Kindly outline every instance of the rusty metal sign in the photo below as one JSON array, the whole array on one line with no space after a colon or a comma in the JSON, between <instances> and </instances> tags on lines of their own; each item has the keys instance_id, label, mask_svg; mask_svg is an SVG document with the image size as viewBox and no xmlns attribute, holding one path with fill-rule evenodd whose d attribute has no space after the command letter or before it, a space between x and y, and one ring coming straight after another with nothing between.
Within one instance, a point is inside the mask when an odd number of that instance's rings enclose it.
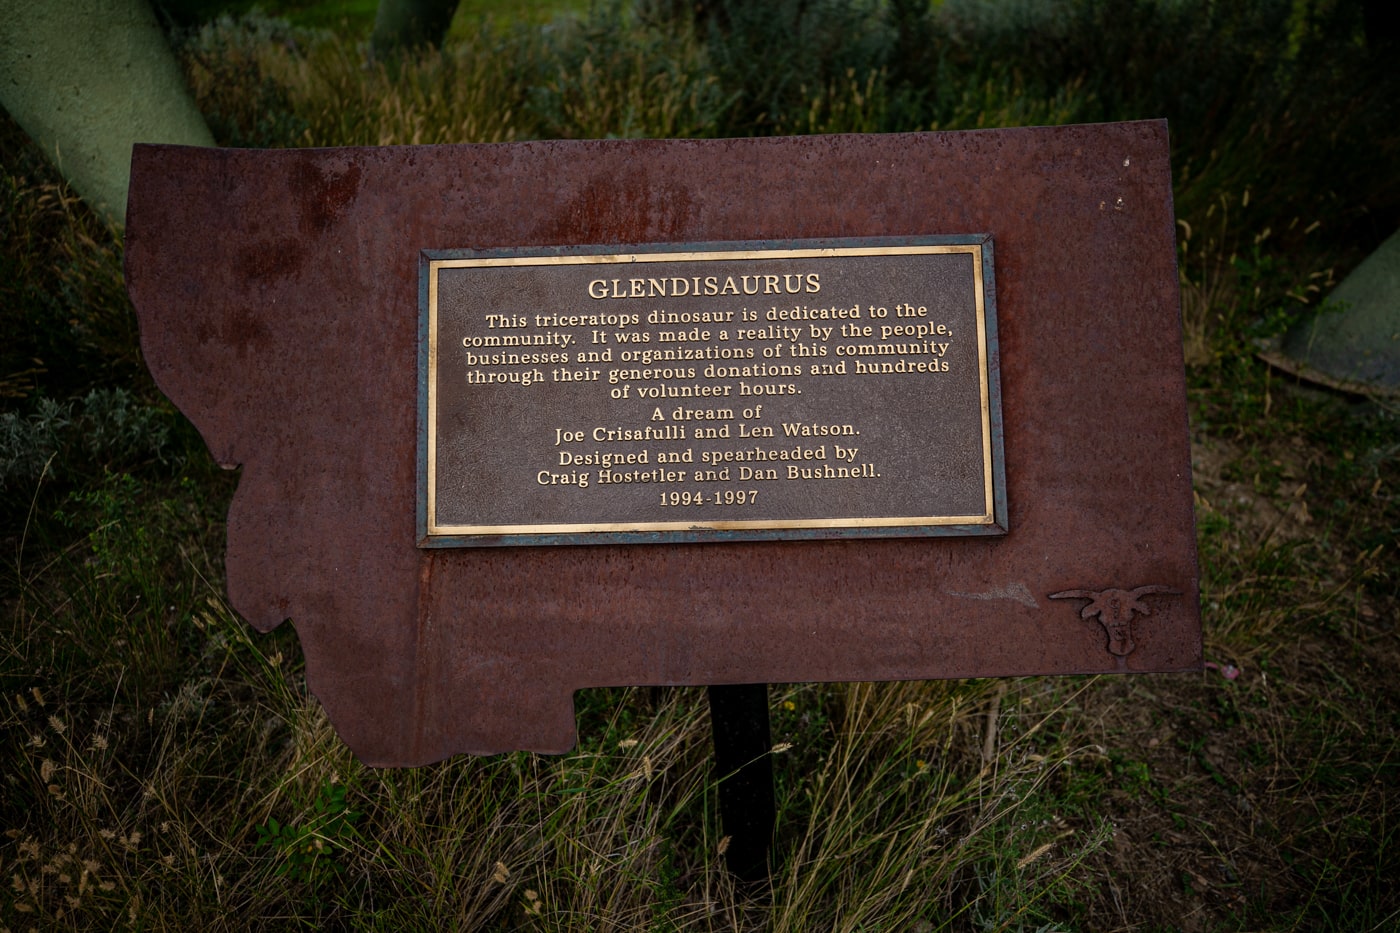
<instances>
[{"instance_id":1,"label":"rusty metal sign","mask_svg":"<svg viewBox=\"0 0 1400 933\"><path fill-rule=\"evenodd\" d=\"M834 241L564 248L545 251L428 252L423 255L420 366L420 546L669 542L1005 533L1006 521L991 241L985 236Z\"/></svg>"},{"instance_id":2,"label":"rusty metal sign","mask_svg":"<svg viewBox=\"0 0 1400 933\"><path fill-rule=\"evenodd\" d=\"M626 684L712 684L1197 670L1201 663L1198 581L1166 124L1151 122L952 133L719 140L606 140L483 145L263 151L137 146L125 234L128 288L140 320L143 354L158 384L197 427L220 463L243 470L228 520L227 579L231 605L262 631L292 618L306 654L308 682L346 742L366 763L416 765L461 752L563 751L575 743L574 690ZM995 336L986 359L999 384L1004 473L1005 533L644 544L607 542L585 547L421 547L420 302L424 253L534 256L690 248L695 244L843 242L984 234L995 243ZM919 408L928 423L970 418L971 402L929 394L928 383L969 393L977 378L949 373L900 376L893 388L847 382L811 411L794 407L821 376L761 381L798 386L805 394L752 397L792 424L849 424L878 473L905 451L938 447L916 419L883 424L881 406ZM496 433L490 443L520 459L521 471L493 500L530 485L563 446L586 457L605 445L573 440L579 432L637 429L613 403L606 368L670 366L670 362L568 362L569 369L597 368L610 396L596 413L580 398L533 408L518 389L521 434ZM632 274L619 265L582 275L583 295L488 314L640 313L674 309L673 296L633 298ZM574 504L451 512L451 523L651 522L670 505L627 514L616 501L589 508ZM831 497L793 504L786 515L800 519L882 512L917 519L971 508L922 490L893 508ZM935 289L909 286L878 301L926 307L936 329ZM674 424L676 407L718 408L722 399L666 399L661 424ZM833 284L818 269L823 290L759 306L812 308ZM460 476L444 504L468 507L483 498ZM463 412L512 402L462 393ZM827 448L830 466L840 434L790 444ZM438 440L468 437L467 425L440 424ZM442 332L455 341L487 332L454 325ZM587 339L593 328L532 327ZM952 447L974 453L975 424ZM729 520L707 501L696 520ZM862 307L885 289L862 285ZM759 319L752 329L797 324ZM741 449L734 437L707 450Z\"/></svg>"}]
</instances>

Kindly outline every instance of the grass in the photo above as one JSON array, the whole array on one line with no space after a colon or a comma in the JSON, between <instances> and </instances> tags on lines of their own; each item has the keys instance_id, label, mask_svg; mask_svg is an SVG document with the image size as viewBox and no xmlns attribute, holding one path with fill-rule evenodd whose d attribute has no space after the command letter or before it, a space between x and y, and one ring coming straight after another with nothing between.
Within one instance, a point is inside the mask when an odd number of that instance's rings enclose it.
<instances>
[{"instance_id":1,"label":"grass","mask_svg":"<svg viewBox=\"0 0 1400 933\"><path fill-rule=\"evenodd\" d=\"M237 477L221 472L145 375L121 281L121 239L77 201L13 124L0 120L0 554L0 758L0 929L1080 930L1384 930L1400 926L1396 817L1400 587L1400 432L1393 407L1301 386L1258 361L1254 346L1305 315L1400 218L1397 184L1395 78L1374 70L1342 3L946 2L772 4L763 18L735 3L726 16L695 17L659 3L599 8L543 27L457 20L449 46L394 66L367 67L357 38L256 15L186 33L180 49L192 89L222 143L281 146L949 128L1167 115L1172 123L1207 658L1242 674L772 686L779 835L772 884L738 888L724 870L706 706L699 688L593 690L578 695L580 746L568 755L461 758L414 770L368 770L351 757L308 692L294 628L256 636L223 603L223 518Z\"/></svg>"}]
</instances>

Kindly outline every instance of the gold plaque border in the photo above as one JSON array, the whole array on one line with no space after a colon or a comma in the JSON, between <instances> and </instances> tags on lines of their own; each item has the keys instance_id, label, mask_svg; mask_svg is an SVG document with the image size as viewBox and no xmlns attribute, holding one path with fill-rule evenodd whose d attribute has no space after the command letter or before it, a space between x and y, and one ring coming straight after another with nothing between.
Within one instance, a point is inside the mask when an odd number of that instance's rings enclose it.
<instances>
[{"instance_id":1,"label":"gold plaque border","mask_svg":"<svg viewBox=\"0 0 1400 933\"><path fill-rule=\"evenodd\" d=\"M683 532L782 531L971 526L997 527L992 414L986 283L983 255L988 236L953 237L964 242L842 247L713 249L669 252L627 251L608 253L573 253L428 259L426 265L426 422L421 428L426 434L426 462L421 464L425 502L423 544L435 539L483 536L537 536ZM982 515L733 521L616 522L497 525L441 525L436 522L436 470L438 346L438 276L441 269L573 265L627 265L691 261L858 257L929 255L933 254L969 254L973 260L977 328L985 511Z\"/></svg>"}]
</instances>

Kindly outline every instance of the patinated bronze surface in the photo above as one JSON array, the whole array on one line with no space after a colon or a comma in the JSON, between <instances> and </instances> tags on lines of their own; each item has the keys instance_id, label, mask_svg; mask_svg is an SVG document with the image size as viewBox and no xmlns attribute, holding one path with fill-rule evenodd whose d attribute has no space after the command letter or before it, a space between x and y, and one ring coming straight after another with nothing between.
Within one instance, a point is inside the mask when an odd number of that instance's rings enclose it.
<instances>
[{"instance_id":1,"label":"patinated bronze surface","mask_svg":"<svg viewBox=\"0 0 1400 933\"><path fill-rule=\"evenodd\" d=\"M605 247L428 254L423 260L420 413L420 546L628 543L1003 533L1005 513L990 238L982 236L846 241Z\"/></svg>"},{"instance_id":2,"label":"patinated bronze surface","mask_svg":"<svg viewBox=\"0 0 1400 933\"><path fill-rule=\"evenodd\" d=\"M351 748L371 764L421 764L458 752L563 751L575 741L572 691L593 685L733 683L1198 669L1202 658L1166 125L1144 123L940 134L703 141L615 141L265 152L139 146L134 159L125 256L147 360L159 384L199 428L219 462L244 470L229 518L228 583L232 605L261 630L293 618L307 654L309 682ZM1004 535L550 547L418 547L417 469L420 270L424 252L971 234L993 237L1008 529Z\"/></svg>"}]
</instances>

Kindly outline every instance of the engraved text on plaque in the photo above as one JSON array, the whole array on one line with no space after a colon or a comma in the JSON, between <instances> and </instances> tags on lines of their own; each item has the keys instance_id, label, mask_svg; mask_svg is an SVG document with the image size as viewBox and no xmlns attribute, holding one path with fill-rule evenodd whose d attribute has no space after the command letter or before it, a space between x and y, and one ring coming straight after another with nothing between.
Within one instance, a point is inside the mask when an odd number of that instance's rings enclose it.
<instances>
[{"instance_id":1,"label":"engraved text on plaque","mask_svg":"<svg viewBox=\"0 0 1400 933\"><path fill-rule=\"evenodd\" d=\"M424 251L422 263L419 522L421 547L1005 533L1006 528L991 240L978 236L481 251Z\"/></svg>"}]
</instances>

